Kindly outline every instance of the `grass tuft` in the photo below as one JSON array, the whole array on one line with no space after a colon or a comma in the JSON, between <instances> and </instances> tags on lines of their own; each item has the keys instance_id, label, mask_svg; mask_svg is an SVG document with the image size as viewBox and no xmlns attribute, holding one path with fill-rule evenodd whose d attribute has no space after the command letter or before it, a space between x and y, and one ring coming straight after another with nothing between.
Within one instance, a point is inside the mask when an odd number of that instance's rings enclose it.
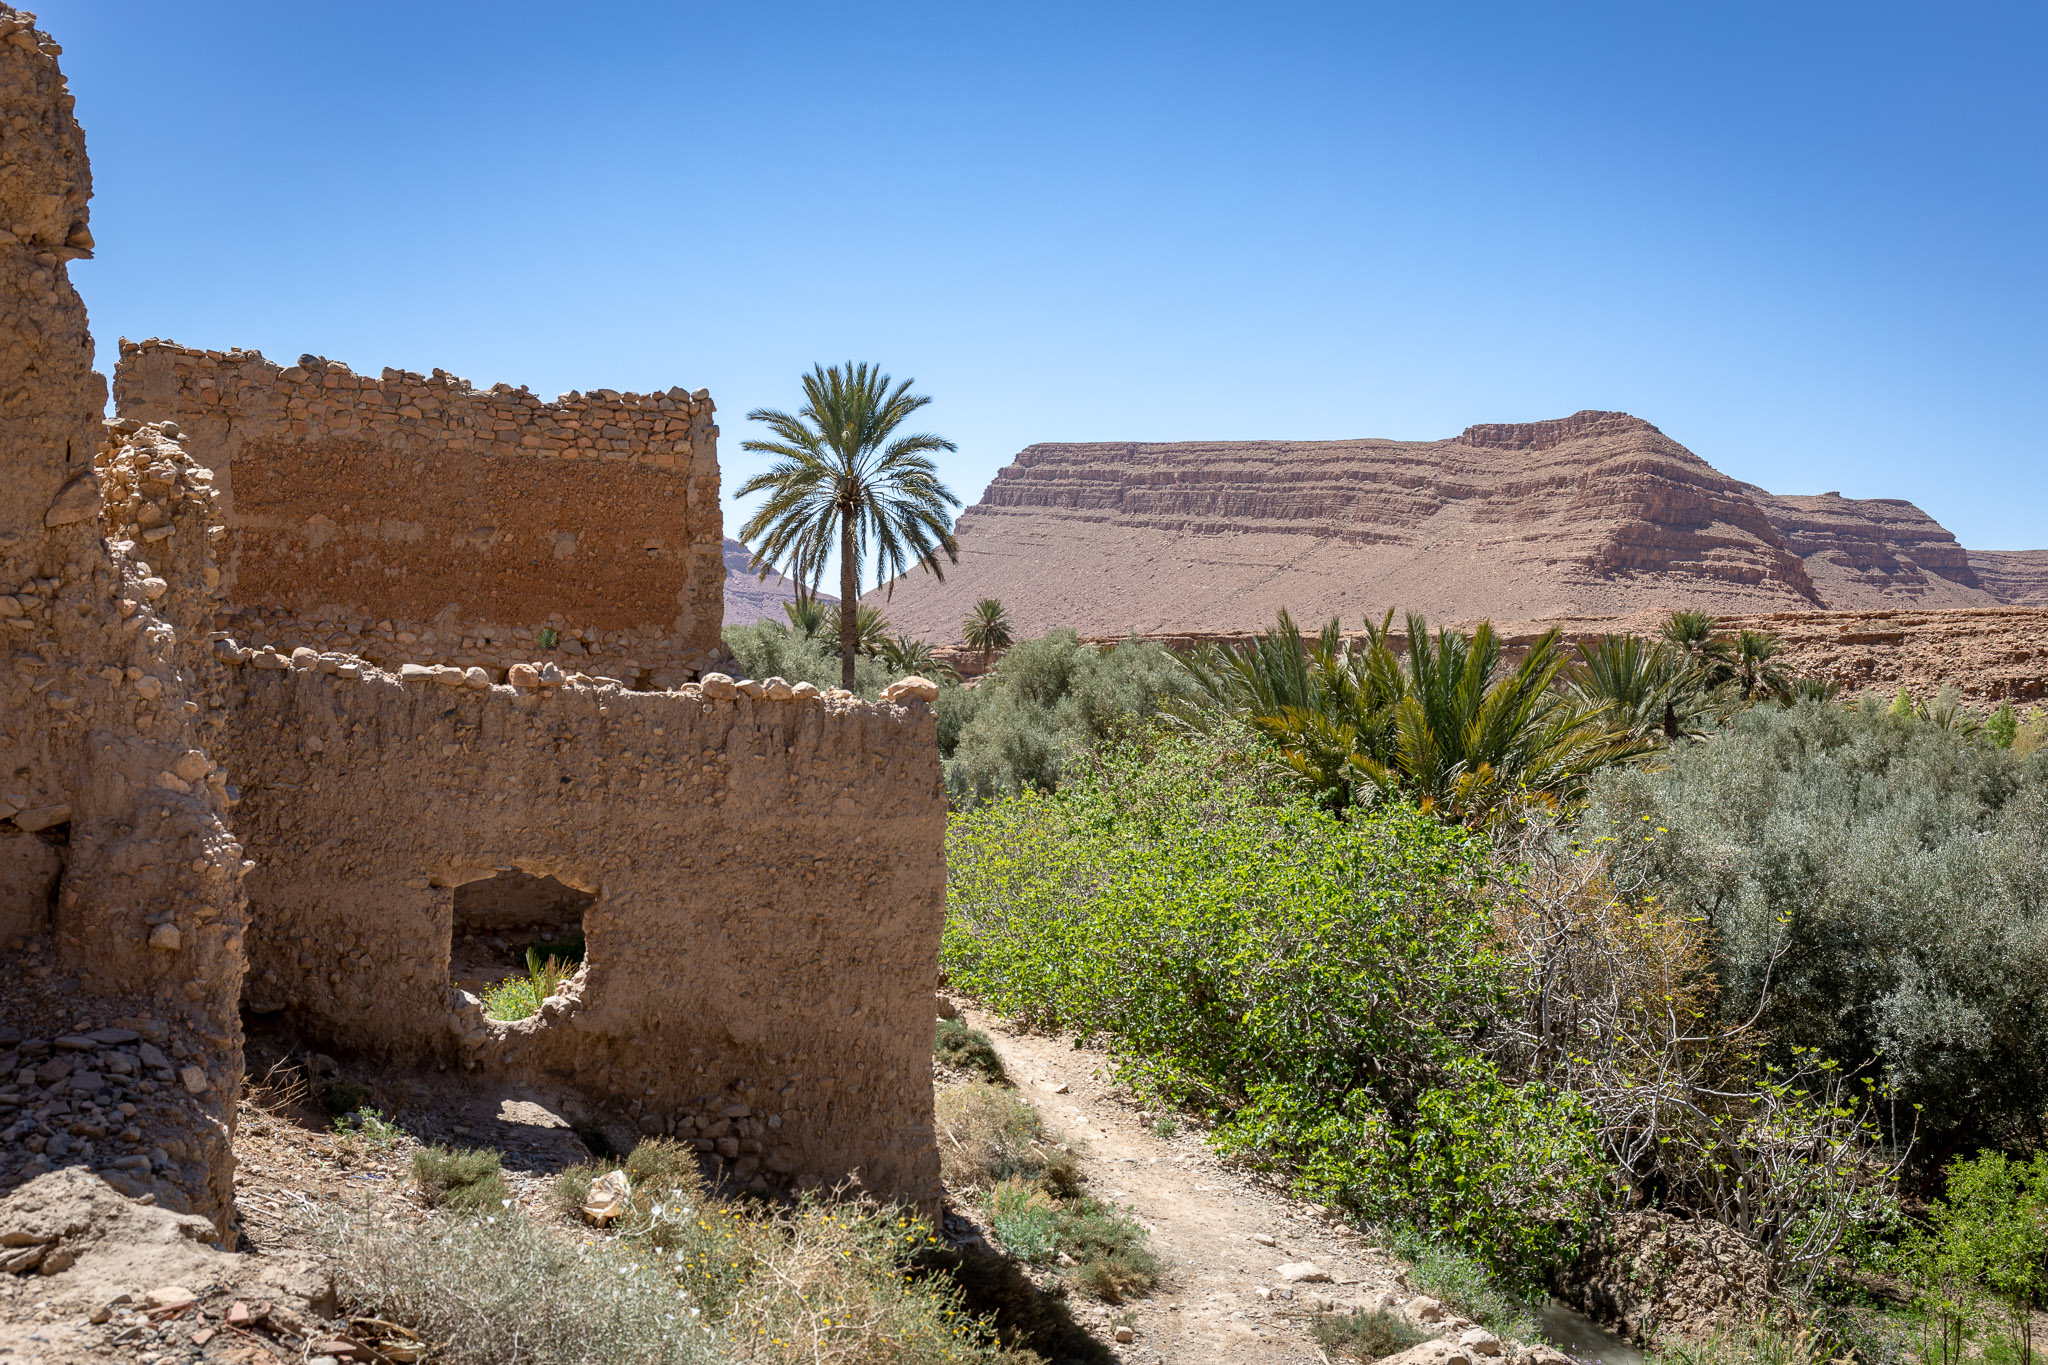
<instances>
[{"instance_id":1,"label":"grass tuft","mask_svg":"<svg viewBox=\"0 0 2048 1365\"><path fill-rule=\"evenodd\" d=\"M526 974L509 977L486 989L482 995L485 1017L501 1021L517 1021L538 1013L542 1005L575 971L575 964L555 955L543 958L535 948L529 948L526 955L527 969Z\"/></svg>"},{"instance_id":2,"label":"grass tuft","mask_svg":"<svg viewBox=\"0 0 2048 1365\"><path fill-rule=\"evenodd\" d=\"M455 1149L438 1146L424 1146L413 1154L413 1182L423 1202L430 1208L444 1208L451 1212L496 1214L503 1211L511 1195L503 1177L499 1154L488 1149Z\"/></svg>"},{"instance_id":3,"label":"grass tuft","mask_svg":"<svg viewBox=\"0 0 2048 1365\"><path fill-rule=\"evenodd\" d=\"M1362 1362L1373 1362L1430 1339L1430 1335L1383 1311L1368 1313L1320 1314L1312 1321L1311 1330L1319 1346L1332 1359L1347 1358Z\"/></svg>"},{"instance_id":4,"label":"grass tuft","mask_svg":"<svg viewBox=\"0 0 2048 1365\"><path fill-rule=\"evenodd\" d=\"M986 1032L971 1028L962 1019L938 1019L935 1030L935 1056L940 1063L956 1070L977 1072L991 1082L1002 1083L1007 1077L1001 1060Z\"/></svg>"}]
</instances>

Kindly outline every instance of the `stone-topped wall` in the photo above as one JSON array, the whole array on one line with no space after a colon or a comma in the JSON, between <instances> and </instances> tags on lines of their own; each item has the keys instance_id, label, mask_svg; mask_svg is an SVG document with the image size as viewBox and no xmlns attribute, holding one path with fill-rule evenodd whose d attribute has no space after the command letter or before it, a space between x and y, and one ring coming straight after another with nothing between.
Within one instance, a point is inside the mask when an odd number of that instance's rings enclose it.
<instances>
[{"instance_id":1,"label":"stone-topped wall","mask_svg":"<svg viewBox=\"0 0 2048 1365\"><path fill-rule=\"evenodd\" d=\"M943 805L933 710L921 700L864 704L843 693L712 683L662 695L519 672L523 686L485 685L452 669L406 668L401 679L353 661L327 667L308 650L291 661L224 643L233 723L226 761L242 793L235 819L252 857L249 1006L286 1012L305 1036L400 1058L456 1060L513 1075L552 1097L575 1122L622 1147L643 1131L693 1137L741 1183L832 1185L856 1168L869 1189L929 1204L939 1195L929 1079L932 995L943 912ZM490 1022L451 980L456 888L513 869L595 895L582 917L588 957L572 984L529 1021ZM514 941L494 975L510 975L524 946ZM739 1106L750 1121L709 1131Z\"/></svg>"},{"instance_id":2,"label":"stone-topped wall","mask_svg":"<svg viewBox=\"0 0 2048 1365\"><path fill-rule=\"evenodd\" d=\"M205 351L153 340L124 344L114 394L124 419L174 422L186 447L214 470L227 531L219 554L230 610L218 624L255 643L350 651L392 668L408 662L482 666L500 675L513 663L558 652L564 663L640 685L673 686L719 662L724 571L714 408L707 392L566 394L552 404L502 383L485 392L438 370L429 376L389 369L374 379L313 355L285 368L252 351Z\"/></svg>"}]
</instances>

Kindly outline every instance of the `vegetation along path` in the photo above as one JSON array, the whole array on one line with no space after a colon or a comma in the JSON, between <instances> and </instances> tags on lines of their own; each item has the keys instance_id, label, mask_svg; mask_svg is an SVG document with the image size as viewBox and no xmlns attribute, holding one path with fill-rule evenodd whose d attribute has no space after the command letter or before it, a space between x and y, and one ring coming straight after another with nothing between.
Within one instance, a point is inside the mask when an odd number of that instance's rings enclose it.
<instances>
[{"instance_id":1,"label":"vegetation along path","mask_svg":"<svg viewBox=\"0 0 2048 1365\"><path fill-rule=\"evenodd\" d=\"M1196 1134L1183 1128L1164 1138L1151 1115L1109 1081L1109 1059L1064 1037L1019 1032L962 1002L961 1017L988 1034L1018 1090L1079 1153L1083 1175L1095 1196L1130 1208L1166 1266L1162 1282L1152 1294L1121 1306L1075 1306L1076 1317L1105 1339L1114 1339L1117 1325L1129 1325L1133 1340L1115 1347L1123 1361L1207 1365L1241 1362L1324 1362L1310 1328L1317 1309L1375 1306L1386 1293L1409 1299L1400 1261L1353 1231L1317 1217L1314 1209L1253 1178L1222 1167ZM1279 1268L1309 1261L1329 1279L1288 1282Z\"/></svg>"}]
</instances>

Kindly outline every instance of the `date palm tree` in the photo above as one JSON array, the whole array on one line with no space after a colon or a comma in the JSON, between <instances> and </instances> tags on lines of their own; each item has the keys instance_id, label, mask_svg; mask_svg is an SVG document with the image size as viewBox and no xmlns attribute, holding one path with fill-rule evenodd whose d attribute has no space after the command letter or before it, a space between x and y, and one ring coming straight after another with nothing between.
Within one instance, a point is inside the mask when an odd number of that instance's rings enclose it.
<instances>
[{"instance_id":1,"label":"date palm tree","mask_svg":"<svg viewBox=\"0 0 2048 1365\"><path fill-rule=\"evenodd\" d=\"M862 558L872 546L876 581L889 583L916 566L943 580L942 560L958 563L950 516L961 502L938 478L931 454L956 450L954 442L934 434L895 435L905 420L932 400L908 393L912 380L894 385L877 367L849 362L844 366L817 366L802 379L806 402L798 414L756 408L747 417L768 426L774 439L743 441L742 449L777 457L773 466L743 483L736 496L768 495L740 533L756 549L751 567L765 573L773 567L815 592L831 553L838 552L840 573L839 636L843 687L854 687Z\"/></svg>"},{"instance_id":2,"label":"date palm tree","mask_svg":"<svg viewBox=\"0 0 2048 1365\"><path fill-rule=\"evenodd\" d=\"M980 599L962 624L964 643L981 654L984 671L995 653L1009 648L1013 643L1013 627L1004 605L997 598Z\"/></svg>"}]
</instances>

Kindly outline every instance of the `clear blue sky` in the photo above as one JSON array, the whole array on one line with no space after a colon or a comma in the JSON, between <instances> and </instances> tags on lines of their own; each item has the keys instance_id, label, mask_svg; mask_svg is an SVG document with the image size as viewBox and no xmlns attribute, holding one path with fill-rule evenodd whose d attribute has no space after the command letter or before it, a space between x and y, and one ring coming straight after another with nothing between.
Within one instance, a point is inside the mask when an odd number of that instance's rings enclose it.
<instances>
[{"instance_id":1,"label":"clear blue sky","mask_svg":"<svg viewBox=\"0 0 2048 1365\"><path fill-rule=\"evenodd\" d=\"M871 359L933 396L928 425L960 442L945 472L966 503L1023 444L1058 440L1452 435L1466 425L1620 408L1650 419L1726 472L1776 490L1912 498L1976 549L2048 547L2048 81L2048 7L1863 3L1254 5L307 4L65 0L36 7L61 43L95 163L97 260L74 267L107 365L119 334L454 373L535 388L709 386L721 408L727 488L760 466L738 449L750 407L796 405L796 376L817 360Z\"/></svg>"}]
</instances>

